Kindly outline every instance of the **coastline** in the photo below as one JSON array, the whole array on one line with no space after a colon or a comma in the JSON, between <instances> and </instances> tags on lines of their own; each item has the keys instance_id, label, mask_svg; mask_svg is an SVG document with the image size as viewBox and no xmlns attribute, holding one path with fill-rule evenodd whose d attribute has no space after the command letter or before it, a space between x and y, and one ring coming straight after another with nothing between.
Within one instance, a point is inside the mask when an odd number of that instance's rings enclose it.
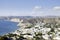
<instances>
[{"instance_id":1,"label":"coastline","mask_svg":"<svg viewBox=\"0 0 60 40\"><path fill-rule=\"evenodd\" d=\"M13 32L19 28L20 28L16 25L16 28L13 30L9 32L6 33L6 32L5 33L1 33L0 36L6 35L10 33ZM14 22L9 20L3 20L9 22L15 23L18 24L18 22ZM13 26L11 28L12 28ZM11 24L10 24L11 25ZM17 28L17 29L16 28Z\"/></svg>"}]
</instances>

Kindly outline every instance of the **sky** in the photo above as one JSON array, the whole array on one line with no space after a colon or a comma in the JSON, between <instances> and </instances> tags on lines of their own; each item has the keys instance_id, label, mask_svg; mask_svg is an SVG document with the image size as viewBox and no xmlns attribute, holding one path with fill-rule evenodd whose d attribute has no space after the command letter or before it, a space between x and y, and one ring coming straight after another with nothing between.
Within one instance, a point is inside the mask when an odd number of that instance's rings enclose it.
<instances>
[{"instance_id":1,"label":"sky","mask_svg":"<svg viewBox=\"0 0 60 40\"><path fill-rule=\"evenodd\" d=\"M0 16L60 16L60 0L0 0Z\"/></svg>"}]
</instances>

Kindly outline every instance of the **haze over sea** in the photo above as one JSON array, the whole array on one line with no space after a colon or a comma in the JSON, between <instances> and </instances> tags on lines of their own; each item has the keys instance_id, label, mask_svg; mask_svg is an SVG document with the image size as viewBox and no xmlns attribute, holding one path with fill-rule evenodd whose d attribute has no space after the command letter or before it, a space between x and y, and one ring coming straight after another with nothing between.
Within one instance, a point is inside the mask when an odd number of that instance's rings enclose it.
<instances>
[{"instance_id":1,"label":"haze over sea","mask_svg":"<svg viewBox=\"0 0 60 40\"><path fill-rule=\"evenodd\" d=\"M17 28L18 30L17 24L19 23L8 21L0 20L0 35L2 35L15 31Z\"/></svg>"}]
</instances>

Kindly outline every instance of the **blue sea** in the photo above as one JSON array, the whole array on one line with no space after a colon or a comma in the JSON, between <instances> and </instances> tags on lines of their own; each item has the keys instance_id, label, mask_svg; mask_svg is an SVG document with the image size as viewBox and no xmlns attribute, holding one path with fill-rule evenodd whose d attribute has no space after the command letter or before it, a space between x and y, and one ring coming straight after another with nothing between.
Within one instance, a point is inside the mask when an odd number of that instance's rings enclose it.
<instances>
[{"instance_id":1,"label":"blue sea","mask_svg":"<svg viewBox=\"0 0 60 40\"><path fill-rule=\"evenodd\" d=\"M2 35L15 31L17 28L18 30L17 24L19 23L8 21L0 20L0 35Z\"/></svg>"}]
</instances>

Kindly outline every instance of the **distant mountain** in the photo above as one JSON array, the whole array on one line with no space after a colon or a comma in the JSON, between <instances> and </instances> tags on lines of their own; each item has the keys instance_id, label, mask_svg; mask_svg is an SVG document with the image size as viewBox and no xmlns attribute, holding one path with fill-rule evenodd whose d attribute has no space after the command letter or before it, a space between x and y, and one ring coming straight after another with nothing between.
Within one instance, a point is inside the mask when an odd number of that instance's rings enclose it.
<instances>
[{"instance_id":1,"label":"distant mountain","mask_svg":"<svg viewBox=\"0 0 60 40\"><path fill-rule=\"evenodd\" d=\"M17 18L24 19L35 18L60 18L60 16L52 16L48 15L50 16L0 16L0 19L3 20L9 20L13 18Z\"/></svg>"}]
</instances>

